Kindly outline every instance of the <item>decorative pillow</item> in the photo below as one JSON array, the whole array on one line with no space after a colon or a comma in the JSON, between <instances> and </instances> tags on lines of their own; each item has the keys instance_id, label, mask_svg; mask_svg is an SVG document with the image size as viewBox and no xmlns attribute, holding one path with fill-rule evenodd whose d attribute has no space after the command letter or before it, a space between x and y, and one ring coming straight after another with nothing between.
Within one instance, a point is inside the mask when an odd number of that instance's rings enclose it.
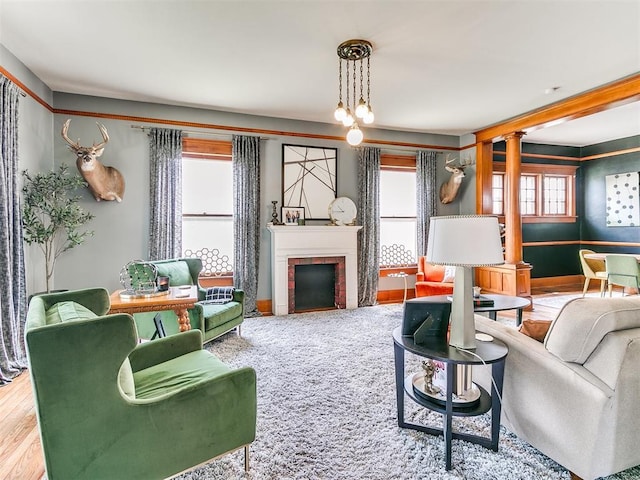
<instances>
[{"instance_id":1,"label":"decorative pillow","mask_svg":"<svg viewBox=\"0 0 640 480\"><path fill-rule=\"evenodd\" d=\"M46 324L48 325L66 322L69 321L89 319L96 318L97 316L93 311L78 303L71 301L62 301L64 302L59 302L49 308L46 312Z\"/></svg>"},{"instance_id":2,"label":"decorative pillow","mask_svg":"<svg viewBox=\"0 0 640 480\"><path fill-rule=\"evenodd\" d=\"M234 287L211 287L206 290L205 300L199 303L206 304L224 304L233 301L233 296L235 289Z\"/></svg>"},{"instance_id":3,"label":"decorative pillow","mask_svg":"<svg viewBox=\"0 0 640 480\"><path fill-rule=\"evenodd\" d=\"M444 266L432 264L428 262L424 261L423 263L424 273L424 280L427 281L437 282L441 282L444 275Z\"/></svg>"},{"instance_id":4,"label":"decorative pillow","mask_svg":"<svg viewBox=\"0 0 640 480\"><path fill-rule=\"evenodd\" d=\"M455 273L456 267L452 266L445 266L444 277L442 281L444 283L450 283L454 282L455 277Z\"/></svg>"},{"instance_id":5,"label":"decorative pillow","mask_svg":"<svg viewBox=\"0 0 640 480\"><path fill-rule=\"evenodd\" d=\"M172 262L156 263L157 273L158 276L166 276L170 278L170 286L192 285L193 281L188 265L185 261L170 261Z\"/></svg>"},{"instance_id":6,"label":"decorative pillow","mask_svg":"<svg viewBox=\"0 0 640 480\"><path fill-rule=\"evenodd\" d=\"M546 335L552 322L549 320L524 320L520 326L519 329L520 332L538 341L539 342L543 342Z\"/></svg>"}]
</instances>

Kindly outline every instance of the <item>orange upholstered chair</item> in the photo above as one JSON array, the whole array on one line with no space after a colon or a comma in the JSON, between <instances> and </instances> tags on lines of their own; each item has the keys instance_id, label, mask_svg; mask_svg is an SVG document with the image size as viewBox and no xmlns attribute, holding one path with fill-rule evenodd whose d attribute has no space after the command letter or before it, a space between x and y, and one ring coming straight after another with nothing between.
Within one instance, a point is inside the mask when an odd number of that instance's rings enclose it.
<instances>
[{"instance_id":1,"label":"orange upholstered chair","mask_svg":"<svg viewBox=\"0 0 640 480\"><path fill-rule=\"evenodd\" d=\"M444 266L429 264L424 256L418 257L418 270L416 274L415 293L416 297L440 295L451 295L453 292L453 281L444 282L445 278L445 273L446 269Z\"/></svg>"}]
</instances>

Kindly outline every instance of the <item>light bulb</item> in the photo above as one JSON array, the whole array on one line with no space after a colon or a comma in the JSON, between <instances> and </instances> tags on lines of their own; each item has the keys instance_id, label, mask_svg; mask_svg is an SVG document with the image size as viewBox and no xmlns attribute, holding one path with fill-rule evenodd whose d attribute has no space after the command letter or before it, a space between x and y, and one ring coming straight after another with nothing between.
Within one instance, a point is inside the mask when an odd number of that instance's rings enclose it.
<instances>
[{"instance_id":1,"label":"light bulb","mask_svg":"<svg viewBox=\"0 0 640 480\"><path fill-rule=\"evenodd\" d=\"M342 122L345 127L350 127L353 125L354 121L353 115L351 113L349 109L346 110L346 115Z\"/></svg>"},{"instance_id":2,"label":"light bulb","mask_svg":"<svg viewBox=\"0 0 640 480\"><path fill-rule=\"evenodd\" d=\"M334 117L338 122L342 122L346 116L347 114L346 110L345 110L342 102L341 100L338 104L336 109L334 113Z\"/></svg>"},{"instance_id":3,"label":"light bulb","mask_svg":"<svg viewBox=\"0 0 640 480\"><path fill-rule=\"evenodd\" d=\"M363 120L365 124L370 124L374 122L375 117L373 112L370 108L367 113L364 117Z\"/></svg>"},{"instance_id":4,"label":"light bulb","mask_svg":"<svg viewBox=\"0 0 640 480\"><path fill-rule=\"evenodd\" d=\"M346 137L348 143L352 146L356 146L360 144L363 140L363 133L358 126L356 122L350 129Z\"/></svg>"},{"instance_id":5,"label":"light bulb","mask_svg":"<svg viewBox=\"0 0 640 480\"><path fill-rule=\"evenodd\" d=\"M361 96L360 99L355 111L356 117L363 119L367 114L369 110L363 98Z\"/></svg>"}]
</instances>

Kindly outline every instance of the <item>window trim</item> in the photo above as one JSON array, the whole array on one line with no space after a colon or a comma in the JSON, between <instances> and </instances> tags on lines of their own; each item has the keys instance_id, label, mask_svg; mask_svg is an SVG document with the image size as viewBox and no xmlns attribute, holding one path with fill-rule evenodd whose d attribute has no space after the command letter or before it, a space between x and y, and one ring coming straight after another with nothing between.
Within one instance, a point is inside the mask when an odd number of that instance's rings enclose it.
<instances>
[{"instance_id":1,"label":"window trim","mask_svg":"<svg viewBox=\"0 0 640 480\"><path fill-rule=\"evenodd\" d=\"M224 160L231 161L232 157L232 143L228 141L215 140L189 137L184 137L182 140L182 157L195 158L207 160L207 159Z\"/></svg>"},{"instance_id":2,"label":"window trim","mask_svg":"<svg viewBox=\"0 0 640 480\"><path fill-rule=\"evenodd\" d=\"M232 141L215 140L189 137L183 137L182 142L182 157L192 159L207 161L232 161ZM211 276L203 275L199 276L199 282L202 287L206 288L214 286L233 286L233 272L226 272L217 272L221 275ZM229 218L233 219L233 214L209 214L183 213L181 218Z\"/></svg>"},{"instance_id":3,"label":"window trim","mask_svg":"<svg viewBox=\"0 0 640 480\"><path fill-rule=\"evenodd\" d=\"M577 221L575 188L576 182L576 172L579 167L571 165L521 163L521 174L531 175L536 177L536 214L532 215L521 215L522 223L574 223ZM542 210L544 203L544 187L543 185L545 177L565 177L567 180L567 189L565 198L567 210L567 214L562 215L544 214ZM494 162L492 175L497 174L506 175L506 162ZM504 188L507 182L503 181L503 209L506 205L506 191ZM499 221L504 222L505 217L504 212L499 216Z\"/></svg>"},{"instance_id":4,"label":"window trim","mask_svg":"<svg viewBox=\"0 0 640 480\"><path fill-rule=\"evenodd\" d=\"M416 159L415 155L405 155L382 153L380 157L380 170L399 172L416 172ZM390 274L403 272L409 274L414 274L417 270L417 257L416 263L399 266L379 266L379 277L386 277ZM389 219L412 219L417 223L417 216L400 216L384 216L380 215L380 221L384 218Z\"/></svg>"}]
</instances>

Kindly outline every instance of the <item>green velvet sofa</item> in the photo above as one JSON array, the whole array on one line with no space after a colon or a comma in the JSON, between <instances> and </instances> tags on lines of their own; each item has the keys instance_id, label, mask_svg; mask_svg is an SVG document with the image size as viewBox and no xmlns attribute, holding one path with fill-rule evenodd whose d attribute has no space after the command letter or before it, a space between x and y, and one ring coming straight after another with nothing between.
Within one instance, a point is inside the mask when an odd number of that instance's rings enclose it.
<instances>
[{"instance_id":1,"label":"green velvet sofa","mask_svg":"<svg viewBox=\"0 0 640 480\"><path fill-rule=\"evenodd\" d=\"M244 319L244 292L236 288L233 295L233 301L223 304L207 304L197 303L189 312L190 321L192 329L198 329L202 332L204 344L226 333L235 328L238 334L241 335L241 325ZM198 285L198 297L200 301L205 300L206 289L199 286L198 278L202 268L202 261L198 258L178 258L148 262L155 265L158 276L167 276L170 280L169 286ZM153 319L155 313L143 313L134 315L140 336L144 338L151 338L155 330ZM179 332L175 314L170 311L164 311L161 315L166 333L171 335Z\"/></svg>"},{"instance_id":2,"label":"green velvet sofa","mask_svg":"<svg viewBox=\"0 0 640 480\"><path fill-rule=\"evenodd\" d=\"M203 348L200 330L193 330L139 345L133 318L126 314L105 315L109 308L109 294L105 289L94 288L66 292L38 295L30 300L25 330L29 367L48 480L98 479L158 479L170 477L221 455L245 447L245 469L248 469L248 446L255 438L256 412L256 374L251 367L232 369Z\"/></svg>"}]
</instances>

